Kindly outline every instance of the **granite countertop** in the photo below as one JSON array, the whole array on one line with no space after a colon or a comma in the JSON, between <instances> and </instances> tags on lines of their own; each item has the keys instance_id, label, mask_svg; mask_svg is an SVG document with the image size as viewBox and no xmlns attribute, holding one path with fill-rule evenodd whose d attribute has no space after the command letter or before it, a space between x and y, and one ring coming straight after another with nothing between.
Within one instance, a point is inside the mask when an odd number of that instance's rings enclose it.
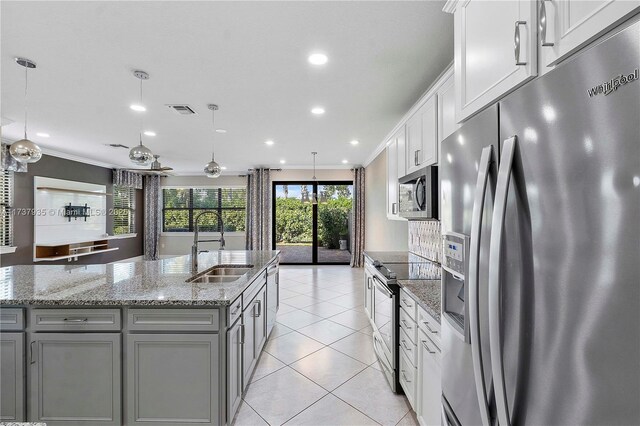
<instances>
[{"instance_id":1,"label":"granite countertop","mask_svg":"<svg viewBox=\"0 0 640 426\"><path fill-rule=\"evenodd\" d=\"M364 251L363 254L371 260L374 261L379 261L382 263L409 263L409 251Z\"/></svg>"},{"instance_id":2,"label":"granite countertop","mask_svg":"<svg viewBox=\"0 0 640 426\"><path fill-rule=\"evenodd\" d=\"M413 299L435 319L440 323L441 319L441 280L398 280L398 284L411 295Z\"/></svg>"},{"instance_id":3,"label":"granite countertop","mask_svg":"<svg viewBox=\"0 0 640 426\"><path fill-rule=\"evenodd\" d=\"M81 306L119 306L142 305L175 306L227 306L242 293L259 273L265 269L277 256L278 251L236 251L228 250L202 253L198 256L198 274L216 265L254 265L249 271L236 281L224 283L189 283L185 281L192 277L190 255L167 258L154 261L90 265L23 265L0 268L0 306L19 305Z\"/></svg>"}]
</instances>

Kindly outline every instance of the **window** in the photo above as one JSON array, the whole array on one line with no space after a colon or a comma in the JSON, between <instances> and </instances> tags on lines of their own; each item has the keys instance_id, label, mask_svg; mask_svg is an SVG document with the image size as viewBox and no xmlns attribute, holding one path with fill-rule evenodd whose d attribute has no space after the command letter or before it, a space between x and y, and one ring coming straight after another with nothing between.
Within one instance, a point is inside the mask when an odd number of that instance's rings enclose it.
<instances>
[{"instance_id":1,"label":"window","mask_svg":"<svg viewBox=\"0 0 640 426\"><path fill-rule=\"evenodd\" d=\"M246 188L163 188L163 232L194 232L195 217L203 211L216 211L222 219L225 232L245 232L246 207L247 197ZM216 215L206 215L199 220L199 232L220 232L220 224Z\"/></svg>"},{"instance_id":2,"label":"window","mask_svg":"<svg viewBox=\"0 0 640 426\"><path fill-rule=\"evenodd\" d=\"M11 210L11 206L13 199L13 171L0 170L0 203L1 207L0 242L0 246L4 246L8 247L12 246L13 240L13 219Z\"/></svg>"},{"instance_id":3,"label":"window","mask_svg":"<svg viewBox=\"0 0 640 426\"><path fill-rule=\"evenodd\" d=\"M135 233L135 223L136 191L134 188L130 187L114 185L113 190L113 234L116 235L130 234Z\"/></svg>"}]
</instances>

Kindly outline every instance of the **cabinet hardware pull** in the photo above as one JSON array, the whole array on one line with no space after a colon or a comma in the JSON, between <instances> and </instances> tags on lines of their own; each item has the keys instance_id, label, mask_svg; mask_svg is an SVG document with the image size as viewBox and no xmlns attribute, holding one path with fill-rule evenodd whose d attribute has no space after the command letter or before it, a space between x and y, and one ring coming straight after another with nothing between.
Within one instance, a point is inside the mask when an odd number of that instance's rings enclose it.
<instances>
[{"instance_id":1,"label":"cabinet hardware pull","mask_svg":"<svg viewBox=\"0 0 640 426\"><path fill-rule=\"evenodd\" d=\"M401 371L401 372L405 381L408 383L411 383L411 380L408 379L406 375L404 370Z\"/></svg>"},{"instance_id":2,"label":"cabinet hardware pull","mask_svg":"<svg viewBox=\"0 0 640 426\"><path fill-rule=\"evenodd\" d=\"M232 316L236 315L241 308L241 304L237 306L235 310L231 313L231 317Z\"/></svg>"},{"instance_id":3,"label":"cabinet hardware pull","mask_svg":"<svg viewBox=\"0 0 640 426\"><path fill-rule=\"evenodd\" d=\"M255 312L255 308L256 304L258 308L258 312L257 314L255 313L252 314L253 317L260 317L262 313L261 302L260 300L256 300L254 303L254 309L253 309Z\"/></svg>"},{"instance_id":4,"label":"cabinet hardware pull","mask_svg":"<svg viewBox=\"0 0 640 426\"><path fill-rule=\"evenodd\" d=\"M30 360L30 364L34 364L35 362L35 360L33 354L33 346L36 342L35 341L31 341L30 344L30 354L29 356Z\"/></svg>"},{"instance_id":5,"label":"cabinet hardware pull","mask_svg":"<svg viewBox=\"0 0 640 426\"><path fill-rule=\"evenodd\" d=\"M427 321L423 321L423 323L428 330L430 332L436 334L438 333L437 330L434 330L430 327L428 322Z\"/></svg>"},{"instance_id":6,"label":"cabinet hardware pull","mask_svg":"<svg viewBox=\"0 0 640 426\"><path fill-rule=\"evenodd\" d=\"M546 40L547 26L548 25L546 11L546 1L550 0L541 0L540 3L538 20L539 24L539 29L541 44L541 46L545 47L549 47L554 46L554 42L549 42Z\"/></svg>"},{"instance_id":7,"label":"cabinet hardware pull","mask_svg":"<svg viewBox=\"0 0 640 426\"><path fill-rule=\"evenodd\" d=\"M518 66L526 65L528 63L525 61L520 61L521 40L520 39L520 25L524 25L528 22L524 21L515 21L514 38L514 46L515 64Z\"/></svg>"},{"instance_id":8,"label":"cabinet hardware pull","mask_svg":"<svg viewBox=\"0 0 640 426\"><path fill-rule=\"evenodd\" d=\"M406 298L402 298L402 302L408 307L410 307L408 308L412 307L414 306L410 303L406 301L408 300Z\"/></svg>"},{"instance_id":9,"label":"cabinet hardware pull","mask_svg":"<svg viewBox=\"0 0 640 426\"><path fill-rule=\"evenodd\" d=\"M422 340L421 342L423 346L427 351L427 352L431 354L435 354L435 351L430 350L425 340Z\"/></svg>"},{"instance_id":10,"label":"cabinet hardware pull","mask_svg":"<svg viewBox=\"0 0 640 426\"><path fill-rule=\"evenodd\" d=\"M411 330L412 328L413 327L409 326L406 320L402 319L401 321L407 329Z\"/></svg>"},{"instance_id":11,"label":"cabinet hardware pull","mask_svg":"<svg viewBox=\"0 0 640 426\"><path fill-rule=\"evenodd\" d=\"M88 318L64 318L63 320L64 322L77 323L88 322Z\"/></svg>"},{"instance_id":12,"label":"cabinet hardware pull","mask_svg":"<svg viewBox=\"0 0 640 426\"><path fill-rule=\"evenodd\" d=\"M404 349L408 351L411 351L412 349L408 347L405 341L406 340L402 340L401 342Z\"/></svg>"},{"instance_id":13,"label":"cabinet hardware pull","mask_svg":"<svg viewBox=\"0 0 640 426\"><path fill-rule=\"evenodd\" d=\"M394 214L394 215L398 213L397 208L397 203L392 203L392 214Z\"/></svg>"}]
</instances>

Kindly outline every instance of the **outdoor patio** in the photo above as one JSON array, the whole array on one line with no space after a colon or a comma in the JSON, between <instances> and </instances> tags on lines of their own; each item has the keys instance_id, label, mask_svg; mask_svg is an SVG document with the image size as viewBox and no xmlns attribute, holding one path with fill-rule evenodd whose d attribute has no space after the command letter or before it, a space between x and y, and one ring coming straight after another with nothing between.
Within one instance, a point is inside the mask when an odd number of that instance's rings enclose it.
<instances>
[{"instance_id":1,"label":"outdoor patio","mask_svg":"<svg viewBox=\"0 0 640 426\"><path fill-rule=\"evenodd\" d=\"M310 243L309 245L276 245L276 249L281 251L280 261L283 263L312 263L312 251L313 247ZM349 263L351 258L350 250L329 249L322 247L318 247L318 263Z\"/></svg>"}]
</instances>

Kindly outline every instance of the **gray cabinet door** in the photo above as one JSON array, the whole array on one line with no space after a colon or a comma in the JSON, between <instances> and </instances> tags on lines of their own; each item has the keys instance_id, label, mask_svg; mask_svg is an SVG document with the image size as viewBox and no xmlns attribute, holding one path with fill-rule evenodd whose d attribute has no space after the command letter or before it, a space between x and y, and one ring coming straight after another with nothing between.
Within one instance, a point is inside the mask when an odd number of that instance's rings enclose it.
<instances>
[{"instance_id":1,"label":"gray cabinet door","mask_svg":"<svg viewBox=\"0 0 640 426\"><path fill-rule=\"evenodd\" d=\"M220 411L219 406L219 390L220 386L218 361L219 339L218 334L128 334L127 339L127 353L126 418L129 425L144 424L183 425L193 423L208 425L219 424Z\"/></svg>"},{"instance_id":2,"label":"gray cabinet door","mask_svg":"<svg viewBox=\"0 0 640 426\"><path fill-rule=\"evenodd\" d=\"M61 424L66 425L80 424L85 425L118 425L122 424L121 411L121 335L114 333L35 333L31 335L30 350L30 386L29 390L30 406L30 422L45 422L49 425Z\"/></svg>"},{"instance_id":3,"label":"gray cabinet door","mask_svg":"<svg viewBox=\"0 0 640 426\"><path fill-rule=\"evenodd\" d=\"M277 311L279 306L279 268L277 263L270 266L267 270L267 287L266 304L267 302L266 311L267 309L266 318L267 327L266 330L266 336L268 337L275 324Z\"/></svg>"},{"instance_id":4,"label":"gray cabinet door","mask_svg":"<svg viewBox=\"0 0 640 426\"><path fill-rule=\"evenodd\" d=\"M0 421L25 421L25 401L24 372L25 361L24 356L24 333L10 333L2 332L0 335Z\"/></svg>"},{"instance_id":5,"label":"gray cabinet door","mask_svg":"<svg viewBox=\"0 0 640 426\"><path fill-rule=\"evenodd\" d=\"M265 286L258 294L255 299L254 305L255 305L253 316L254 324L254 331L255 335L254 342L254 359L258 359L266 341L267 333L266 335L267 319L267 304L266 296L267 290Z\"/></svg>"},{"instance_id":6,"label":"gray cabinet door","mask_svg":"<svg viewBox=\"0 0 640 426\"><path fill-rule=\"evenodd\" d=\"M255 305L251 304L243 312L242 317L242 321L244 328L244 343L242 347L242 358L243 380L243 388L247 387L249 380L257 362L254 351L255 347L255 330L254 313Z\"/></svg>"},{"instance_id":7,"label":"gray cabinet door","mask_svg":"<svg viewBox=\"0 0 640 426\"><path fill-rule=\"evenodd\" d=\"M243 389L242 348L243 343L242 340L243 334L242 325L242 321L238 320L227 332L227 416L227 424L230 424L241 402Z\"/></svg>"}]
</instances>

